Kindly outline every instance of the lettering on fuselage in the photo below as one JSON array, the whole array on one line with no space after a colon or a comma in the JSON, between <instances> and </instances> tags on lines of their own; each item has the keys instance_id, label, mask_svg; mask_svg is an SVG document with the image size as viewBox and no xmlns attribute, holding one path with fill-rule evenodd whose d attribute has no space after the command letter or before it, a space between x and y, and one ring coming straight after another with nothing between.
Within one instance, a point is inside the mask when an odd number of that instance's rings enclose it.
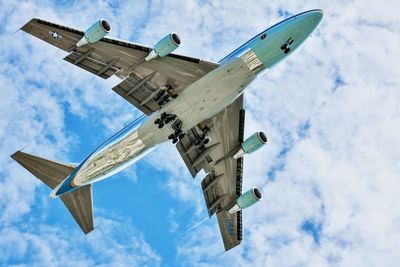
<instances>
[{"instance_id":1,"label":"lettering on fuselage","mask_svg":"<svg viewBox=\"0 0 400 267\"><path fill-rule=\"evenodd\" d=\"M263 69L264 67L263 63L261 61L254 52L250 49L240 57L249 69L251 71L257 72L259 70Z\"/></svg>"}]
</instances>

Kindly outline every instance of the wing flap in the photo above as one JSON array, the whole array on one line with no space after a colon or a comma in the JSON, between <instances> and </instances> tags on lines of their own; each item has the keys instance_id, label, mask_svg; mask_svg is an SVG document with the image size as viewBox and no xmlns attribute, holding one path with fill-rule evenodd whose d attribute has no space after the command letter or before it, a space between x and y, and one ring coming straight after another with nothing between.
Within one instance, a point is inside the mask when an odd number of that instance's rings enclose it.
<instances>
[{"instance_id":1,"label":"wing flap","mask_svg":"<svg viewBox=\"0 0 400 267\"><path fill-rule=\"evenodd\" d=\"M177 143L176 147L187 167L193 178L203 169L208 173L208 172L212 171L212 167L207 164L212 161L208 153L205 153L205 151L196 147L194 143L195 143L196 139L200 136L201 131L198 127L194 127L194 128L187 132L184 137Z\"/></svg>"},{"instance_id":2,"label":"wing flap","mask_svg":"<svg viewBox=\"0 0 400 267\"><path fill-rule=\"evenodd\" d=\"M220 193L221 191L218 187L218 183L222 181L222 180L226 178L224 174L215 175L215 172L210 172L202 181L201 185L202 185L203 192L209 216L222 209L222 204L223 200L228 196L226 194Z\"/></svg>"},{"instance_id":3,"label":"wing flap","mask_svg":"<svg viewBox=\"0 0 400 267\"><path fill-rule=\"evenodd\" d=\"M132 74L126 78L112 89L122 97L141 110L144 114L150 115L161 107L152 99L158 91L162 89L162 85L163 76L155 72L151 72L149 73L143 73L145 74L144 78L134 74Z\"/></svg>"},{"instance_id":4,"label":"wing flap","mask_svg":"<svg viewBox=\"0 0 400 267\"><path fill-rule=\"evenodd\" d=\"M102 77L100 78L106 79L110 77L120 70L115 64L118 60L118 58L112 59L110 61L106 62L101 61L90 56L94 51L93 47L92 49L88 49L84 52L80 52L74 51L64 58L64 60L96 75Z\"/></svg>"}]
</instances>

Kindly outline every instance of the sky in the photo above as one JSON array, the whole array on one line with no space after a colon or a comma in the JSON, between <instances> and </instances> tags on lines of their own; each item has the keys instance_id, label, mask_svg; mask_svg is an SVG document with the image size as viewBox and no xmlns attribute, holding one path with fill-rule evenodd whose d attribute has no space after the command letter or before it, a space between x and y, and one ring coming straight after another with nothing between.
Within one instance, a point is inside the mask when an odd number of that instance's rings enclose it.
<instances>
[{"instance_id":1,"label":"sky","mask_svg":"<svg viewBox=\"0 0 400 267\"><path fill-rule=\"evenodd\" d=\"M1 0L0 8L0 266L327 266L399 266L400 232L400 141L400 22L398 1L218 1L19 1ZM111 36L151 46L168 33L177 32L183 42L177 53L216 62L256 34L289 16L314 8L322 8L326 14L317 29L296 52L250 85L245 92L246 122L245 136L262 129L270 140L264 148L245 158L244 189L256 186L264 193L264 199L244 212L244 240L241 245L225 253L215 217L208 219L200 184L204 173L193 179L172 144L165 143L129 169L93 186L95 230L85 237L60 200L47 198L51 191L8 156L22 148L26 152L62 162L78 163L104 140L142 114L110 89L120 82L115 76L105 81L62 60L67 54L17 29L35 16L83 30L100 18L106 18L112 26Z\"/></svg>"}]
</instances>

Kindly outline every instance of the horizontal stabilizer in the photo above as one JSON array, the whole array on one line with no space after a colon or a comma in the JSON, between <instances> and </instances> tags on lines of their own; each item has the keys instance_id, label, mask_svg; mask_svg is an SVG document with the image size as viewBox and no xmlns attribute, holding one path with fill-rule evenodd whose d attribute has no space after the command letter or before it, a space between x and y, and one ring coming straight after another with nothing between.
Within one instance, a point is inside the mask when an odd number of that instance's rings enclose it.
<instances>
[{"instance_id":1,"label":"horizontal stabilizer","mask_svg":"<svg viewBox=\"0 0 400 267\"><path fill-rule=\"evenodd\" d=\"M53 189L72 173L75 168L71 166L66 165L35 156L19 151L14 153L11 157L36 177L52 189Z\"/></svg>"},{"instance_id":2,"label":"horizontal stabilizer","mask_svg":"<svg viewBox=\"0 0 400 267\"><path fill-rule=\"evenodd\" d=\"M93 224L93 218L92 195L92 185L89 184L71 192L63 195L60 197L63 202L68 209L71 214L79 225L84 233L86 234L94 229Z\"/></svg>"},{"instance_id":3,"label":"horizontal stabilizer","mask_svg":"<svg viewBox=\"0 0 400 267\"><path fill-rule=\"evenodd\" d=\"M75 168L73 166L59 163L18 151L11 156L16 161L52 189L53 189L72 173ZM92 185L87 185L68 193L65 194L60 197L63 202L69 211L81 228L84 233L86 234L93 230L93 218L92 195Z\"/></svg>"}]
</instances>

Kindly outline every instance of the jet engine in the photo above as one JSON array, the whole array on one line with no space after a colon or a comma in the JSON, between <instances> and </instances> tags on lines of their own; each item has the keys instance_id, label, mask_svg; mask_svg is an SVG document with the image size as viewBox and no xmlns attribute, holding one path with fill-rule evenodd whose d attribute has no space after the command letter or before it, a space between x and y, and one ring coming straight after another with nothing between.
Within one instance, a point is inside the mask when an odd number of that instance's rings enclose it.
<instances>
[{"instance_id":1,"label":"jet engine","mask_svg":"<svg viewBox=\"0 0 400 267\"><path fill-rule=\"evenodd\" d=\"M245 154L250 154L257 150L266 144L267 140L267 139L266 135L262 132L261 131L255 133L246 139L242 144L240 149L233 157L236 159L241 157Z\"/></svg>"},{"instance_id":2,"label":"jet engine","mask_svg":"<svg viewBox=\"0 0 400 267\"><path fill-rule=\"evenodd\" d=\"M179 37L176 33L170 33L160 40L154 47L154 48L145 59L145 61L148 61L153 59L157 57L164 57L172 52L180 46L181 42L180 38Z\"/></svg>"},{"instance_id":3,"label":"jet engine","mask_svg":"<svg viewBox=\"0 0 400 267\"><path fill-rule=\"evenodd\" d=\"M79 47L89 43L94 43L100 40L108 34L111 30L110 24L104 19L102 19L96 22L86 30L83 37L77 42L76 47Z\"/></svg>"},{"instance_id":4,"label":"jet engine","mask_svg":"<svg viewBox=\"0 0 400 267\"><path fill-rule=\"evenodd\" d=\"M238 197L235 204L230 208L228 212L231 214L236 213L236 212L246 208L249 207L257 202L262 199L262 195L259 189L255 187L242 194L240 197Z\"/></svg>"}]
</instances>

